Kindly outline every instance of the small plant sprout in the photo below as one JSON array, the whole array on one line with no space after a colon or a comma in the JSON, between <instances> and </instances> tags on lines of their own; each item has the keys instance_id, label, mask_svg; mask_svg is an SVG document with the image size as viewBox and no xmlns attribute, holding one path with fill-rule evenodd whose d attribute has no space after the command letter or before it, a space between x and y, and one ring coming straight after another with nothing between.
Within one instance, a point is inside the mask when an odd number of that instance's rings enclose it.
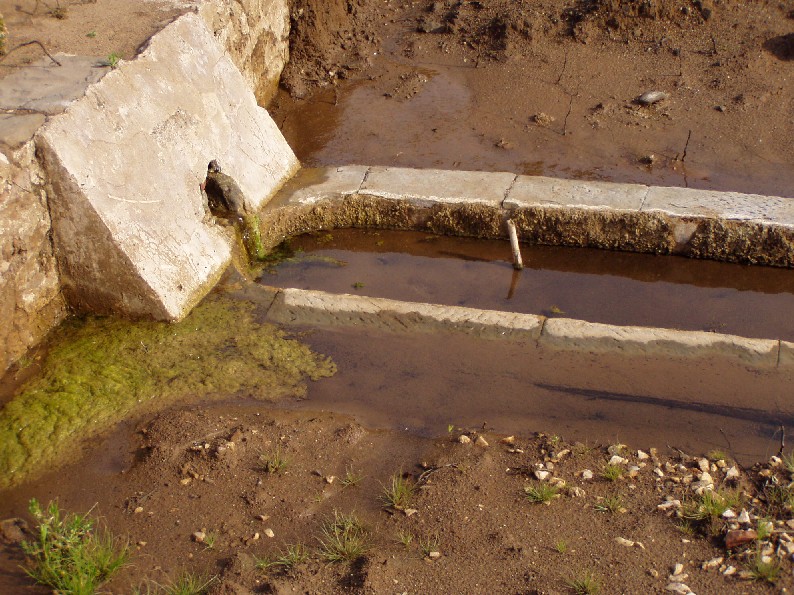
<instances>
[{"instance_id":1,"label":"small plant sprout","mask_svg":"<svg viewBox=\"0 0 794 595\"><path fill-rule=\"evenodd\" d=\"M565 554L569 550L569 546L565 540L560 540L555 543L554 549L561 554Z\"/></svg>"},{"instance_id":2,"label":"small plant sprout","mask_svg":"<svg viewBox=\"0 0 794 595\"><path fill-rule=\"evenodd\" d=\"M269 570L272 568L279 568L286 571L290 570L299 564L304 563L309 559L309 553L308 548L304 545L300 543L288 545L279 554L276 558L272 559L265 558L256 560L256 567L261 570Z\"/></svg>"},{"instance_id":3,"label":"small plant sprout","mask_svg":"<svg viewBox=\"0 0 794 595\"><path fill-rule=\"evenodd\" d=\"M794 490L788 486L775 483L774 485L770 483L763 487L763 494L770 508L780 513L784 513L794 509Z\"/></svg>"},{"instance_id":4,"label":"small plant sprout","mask_svg":"<svg viewBox=\"0 0 794 595\"><path fill-rule=\"evenodd\" d=\"M113 69L117 68L122 57L116 52L112 52L107 56L106 61L106 65Z\"/></svg>"},{"instance_id":5,"label":"small plant sprout","mask_svg":"<svg viewBox=\"0 0 794 595\"><path fill-rule=\"evenodd\" d=\"M621 478L624 474L624 470L621 466L612 464L606 464L603 469L601 475L605 480L614 482Z\"/></svg>"},{"instance_id":6,"label":"small plant sprout","mask_svg":"<svg viewBox=\"0 0 794 595\"><path fill-rule=\"evenodd\" d=\"M713 462L721 461L727 461L729 458L727 454L723 450L715 449L708 452L706 456L707 459Z\"/></svg>"},{"instance_id":7,"label":"small plant sprout","mask_svg":"<svg viewBox=\"0 0 794 595\"><path fill-rule=\"evenodd\" d=\"M355 289L361 289L365 286L363 282L355 282L351 285Z\"/></svg>"},{"instance_id":8,"label":"small plant sprout","mask_svg":"<svg viewBox=\"0 0 794 595\"><path fill-rule=\"evenodd\" d=\"M538 504L549 504L554 499L559 497L559 487L544 483L536 482L535 484L523 487L525 496L530 502Z\"/></svg>"},{"instance_id":9,"label":"small plant sprout","mask_svg":"<svg viewBox=\"0 0 794 595\"><path fill-rule=\"evenodd\" d=\"M160 587L157 592L166 595L206 595L210 588L217 578L216 576L208 577L187 572L183 572L178 577L168 584Z\"/></svg>"},{"instance_id":10,"label":"small plant sprout","mask_svg":"<svg viewBox=\"0 0 794 595\"><path fill-rule=\"evenodd\" d=\"M414 537L410 531L404 530L399 530L397 533L397 539L407 550L413 541Z\"/></svg>"},{"instance_id":11,"label":"small plant sprout","mask_svg":"<svg viewBox=\"0 0 794 595\"><path fill-rule=\"evenodd\" d=\"M86 33L86 37L91 38L91 39L96 38L97 34L95 30L93 30Z\"/></svg>"},{"instance_id":12,"label":"small plant sprout","mask_svg":"<svg viewBox=\"0 0 794 595\"><path fill-rule=\"evenodd\" d=\"M685 503L682 507L682 518L692 521L715 521L719 519L724 512L730 508L738 507L741 502L741 498L737 492L720 490L722 491L705 491L698 499Z\"/></svg>"},{"instance_id":13,"label":"small plant sprout","mask_svg":"<svg viewBox=\"0 0 794 595\"><path fill-rule=\"evenodd\" d=\"M437 535L433 535L435 536L428 537L424 539L420 539L419 542L420 549L424 557L430 558L437 557L432 554L440 554L440 541Z\"/></svg>"},{"instance_id":14,"label":"small plant sprout","mask_svg":"<svg viewBox=\"0 0 794 595\"><path fill-rule=\"evenodd\" d=\"M93 521L86 515L62 515L57 503L52 502L44 509L35 498L29 503L29 511L36 523L36 540L22 542L22 548L28 559L28 564L25 568L26 573L37 582L50 587L56 592L86 594L94 593L96 589L125 564L129 556L128 547L112 537L107 531L99 534L95 531Z\"/></svg>"},{"instance_id":15,"label":"small plant sprout","mask_svg":"<svg viewBox=\"0 0 794 595\"><path fill-rule=\"evenodd\" d=\"M282 473L286 468L288 464L287 460L283 455L279 444L274 452L270 453L263 453L260 457L260 459L264 465L264 470L269 474L273 474Z\"/></svg>"},{"instance_id":16,"label":"small plant sprout","mask_svg":"<svg viewBox=\"0 0 794 595\"><path fill-rule=\"evenodd\" d=\"M757 536L756 540L760 542L766 540L772 535L774 527L772 522L766 518L760 518L757 520L756 531Z\"/></svg>"},{"instance_id":17,"label":"small plant sprout","mask_svg":"<svg viewBox=\"0 0 794 595\"><path fill-rule=\"evenodd\" d=\"M363 480L364 476L359 473L354 471L351 467L347 467L346 470L345 475L340 482L343 487L354 487L359 485Z\"/></svg>"},{"instance_id":18,"label":"small plant sprout","mask_svg":"<svg viewBox=\"0 0 794 595\"><path fill-rule=\"evenodd\" d=\"M413 483L410 479L405 477L403 472L393 474L389 483L383 486L382 500L386 507L392 507L396 509L403 509L408 508L411 504L415 495L415 487Z\"/></svg>"},{"instance_id":19,"label":"small plant sprout","mask_svg":"<svg viewBox=\"0 0 794 595\"><path fill-rule=\"evenodd\" d=\"M454 424L448 424L447 428L447 432L450 433L452 433L453 432L455 427Z\"/></svg>"},{"instance_id":20,"label":"small plant sprout","mask_svg":"<svg viewBox=\"0 0 794 595\"><path fill-rule=\"evenodd\" d=\"M790 473L794 473L794 451L787 454L781 454L781 459L786 470Z\"/></svg>"},{"instance_id":21,"label":"small plant sprout","mask_svg":"<svg viewBox=\"0 0 794 595\"><path fill-rule=\"evenodd\" d=\"M764 582L771 584L776 583L782 570L779 560L770 556L764 556L759 549L750 560L747 567L753 580Z\"/></svg>"},{"instance_id":22,"label":"small plant sprout","mask_svg":"<svg viewBox=\"0 0 794 595\"><path fill-rule=\"evenodd\" d=\"M609 495L601 499L595 504L594 509L599 512L608 512L613 514L620 513L625 513L626 509L620 495Z\"/></svg>"},{"instance_id":23,"label":"small plant sprout","mask_svg":"<svg viewBox=\"0 0 794 595\"><path fill-rule=\"evenodd\" d=\"M218 536L217 532L211 531L206 531L203 542L206 549L210 550L214 548L214 547L217 542Z\"/></svg>"},{"instance_id":24,"label":"small plant sprout","mask_svg":"<svg viewBox=\"0 0 794 595\"><path fill-rule=\"evenodd\" d=\"M368 548L366 539L367 533L363 526L354 514L345 515L335 512L334 518L326 522L322 529L322 535L319 539L320 546L319 555L328 562L354 561L364 555Z\"/></svg>"},{"instance_id":25,"label":"small plant sprout","mask_svg":"<svg viewBox=\"0 0 794 595\"><path fill-rule=\"evenodd\" d=\"M597 595L601 590L601 580L593 573L588 571L579 576L569 579L568 585L576 595Z\"/></svg>"}]
</instances>

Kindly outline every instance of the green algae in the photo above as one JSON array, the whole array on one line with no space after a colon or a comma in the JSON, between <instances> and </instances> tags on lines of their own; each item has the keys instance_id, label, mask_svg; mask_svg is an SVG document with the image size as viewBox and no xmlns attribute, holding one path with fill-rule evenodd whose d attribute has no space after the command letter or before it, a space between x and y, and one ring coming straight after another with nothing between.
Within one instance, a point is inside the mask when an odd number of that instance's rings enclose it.
<instances>
[{"instance_id":1,"label":"green algae","mask_svg":"<svg viewBox=\"0 0 794 595\"><path fill-rule=\"evenodd\" d=\"M33 472L62 459L82 440L103 430L130 414L164 407L180 399L227 398L231 395L244 395L271 401L288 395L303 396L307 390L306 377L315 380L333 375L337 369L331 360L314 353L305 345L288 337L275 326L256 322L253 304L214 296L207 299L180 323L132 322L111 318L68 319L57 331L40 375L28 382L0 412L0 488L17 483Z\"/></svg>"}]
</instances>

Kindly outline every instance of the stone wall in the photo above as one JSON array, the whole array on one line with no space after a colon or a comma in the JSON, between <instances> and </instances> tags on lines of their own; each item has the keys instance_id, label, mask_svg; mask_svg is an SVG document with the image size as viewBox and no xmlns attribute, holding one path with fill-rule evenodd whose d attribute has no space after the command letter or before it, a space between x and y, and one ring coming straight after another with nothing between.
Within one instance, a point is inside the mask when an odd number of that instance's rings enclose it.
<instances>
[{"instance_id":1,"label":"stone wall","mask_svg":"<svg viewBox=\"0 0 794 595\"><path fill-rule=\"evenodd\" d=\"M276 93L281 73L288 60L290 23L289 0L205 0L199 7L199 12L216 38L225 48L253 91L260 105L266 105Z\"/></svg>"},{"instance_id":2,"label":"stone wall","mask_svg":"<svg viewBox=\"0 0 794 595\"><path fill-rule=\"evenodd\" d=\"M42 185L43 179L41 170L36 160L33 142L27 142L15 148L3 147L4 151L0 153L0 371L4 370L25 353L27 349L36 344L66 315L66 306L60 291L59 279L51 242L50 219L46 198Z\"/></svg>"}]
</instances>

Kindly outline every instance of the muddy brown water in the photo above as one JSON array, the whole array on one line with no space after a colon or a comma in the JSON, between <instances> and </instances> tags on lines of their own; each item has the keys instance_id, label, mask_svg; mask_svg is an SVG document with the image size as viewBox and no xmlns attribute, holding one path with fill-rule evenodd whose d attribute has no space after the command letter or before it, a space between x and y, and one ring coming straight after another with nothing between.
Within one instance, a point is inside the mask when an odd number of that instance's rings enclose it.
<instances>
[{"instance_id":1,"label":"muddy brown water","mask_svg":"<svg viewBox=\"0 0 794 595\"><path fill-rule=\"evenodd\" d=\"M293 238L290 246L298 251L296 260L285 262L260 279L264 284L421 302L574 318L601 323L712 331L749 337L794 340L794 271L661 256L558 247L521 246L526 267L521 273L513 272L509 242L433 236L415 232L336 230Z\"/></svg>"},{"instance_id":2,"label":"muddy brown water","mask_svg":"<svg viewBox=\"0 0 794 595\"><path fill-rule=\"evenodd\" d=\"M307 399L291 405L300 409L324 410L353 415L365 425L433 437L446 434L450 423L457 428L482 428L504 434L544 431L568 440L602 444L623 442L636 447L679 448L691 454L702 454L717 447L750 464L778 451L780 426L794 426L794 409L790 402L792 373L775 370L759 370L715 358L684 359L611 355L552 351L528 345L441 334L402 335L355 329L311 330L301 338L314 348L333 357L340 371L332 378L311 384Z\"/></svg>"}]
</instances>

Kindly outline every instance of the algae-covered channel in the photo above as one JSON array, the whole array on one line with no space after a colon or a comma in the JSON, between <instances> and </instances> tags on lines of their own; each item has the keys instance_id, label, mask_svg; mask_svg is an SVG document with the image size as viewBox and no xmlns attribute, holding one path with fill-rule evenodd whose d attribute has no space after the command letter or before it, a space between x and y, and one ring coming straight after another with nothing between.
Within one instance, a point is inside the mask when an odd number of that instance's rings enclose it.
<instances>
[{"instance_id":1,"label":"algae-covered channel","mask_svg":"<svg viewBox=\"0 0 794 595\"><path fill-rule=\"evenodd\" d=\"M263 284L412 301L572 318L600 323L708 331L758 338L794 340L794 271L671 257L564 247L522 246L525 269L519 273L513 272L509 242L435 236L421 233L342 229L299 236L289 242L294 255L262 277Z\"/></svg>"}]
</instances>

